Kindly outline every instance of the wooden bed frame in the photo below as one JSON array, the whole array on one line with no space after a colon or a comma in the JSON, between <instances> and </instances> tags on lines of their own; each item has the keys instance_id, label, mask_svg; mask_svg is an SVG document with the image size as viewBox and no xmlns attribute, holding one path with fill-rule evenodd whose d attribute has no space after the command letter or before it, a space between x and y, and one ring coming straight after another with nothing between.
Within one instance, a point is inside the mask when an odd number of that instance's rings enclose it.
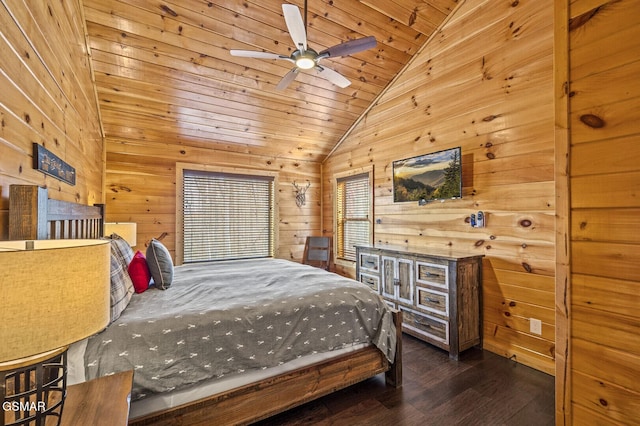
<instances>
[{"instance_id":1,"label":"wooden bed frame","mask_svg":"<svg viewBox=\"0 0 640 426\"><path fill-rule=\"evenodd\" d=\"M131 420L130 425L169 425L246 424L264 419L384 372L387 385L398 387L402 386L402 352L401 337L402 313L395 311L394 317L397 339L395 361L392 365L376 347L370 346L330 360L321 362L182 405ZM104 206L89 206L49 199L46 189L31 185L10 185L9 237L15 240L35 239L98 238L103 234Z\"/></svg>"},{"instance_id":2,"label":"wooden bed frame","mask_svg":"<svg viewBox=\"0 0 640 426\"><path fill-rule=\"evenodd\" d=\"M9 226L9 240L63 239L74 238L81 239L100 238L103 234L103 221L104 209L102 205L91 206L57 200L49 199L47 189L32 185L10 185Z\"/></svg>"}]
</instances>

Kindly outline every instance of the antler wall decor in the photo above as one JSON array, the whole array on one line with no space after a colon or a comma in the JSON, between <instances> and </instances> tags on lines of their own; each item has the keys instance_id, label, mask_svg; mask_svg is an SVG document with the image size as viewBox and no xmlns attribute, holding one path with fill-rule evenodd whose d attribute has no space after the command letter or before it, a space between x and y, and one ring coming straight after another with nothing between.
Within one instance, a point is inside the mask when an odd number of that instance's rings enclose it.
<instances>
[{"instance_id":1,"label":"antler wall decor","mask_svg":"<svg viewBox=\"0 0 640 426\"><path fill-rule=\"evenodd\" d=\"M305 205L306 199L306 195L305 195L307 190L310 186L310 181L307 180L307 182L306 186L302 187L300 187L294 180L293 184L295 191L296 205L299 207Z\"/></svg>"}]
</instances>

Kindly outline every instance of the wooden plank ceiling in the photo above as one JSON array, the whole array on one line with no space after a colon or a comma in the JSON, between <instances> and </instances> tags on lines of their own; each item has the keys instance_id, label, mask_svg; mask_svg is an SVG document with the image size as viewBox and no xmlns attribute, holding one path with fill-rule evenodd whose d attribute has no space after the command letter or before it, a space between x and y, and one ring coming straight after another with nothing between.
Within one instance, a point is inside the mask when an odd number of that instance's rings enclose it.
<instances>
[{"instance_id":1,"label":"wooden plank ceiling","mask_svg":"<svg viewBox=\"0 0 640 426\"><path fill-rule=\"evenodd\" d=\"M303 71L285 91L276 91L275 86L292 67L290 62L232 57L229 49L262 50L289 56L294 49L282 13L282 0L200 0L151 2L147 0L83 0L86 23L103 129L106 137L111 143L161 142L280 157L322 161L346 132L424 43L455 6L457 0L308 0L308 45L317 51L356 38L374 36L378 43L376 48L346 57L325 59L323 63L347 77L353 84L342 89L315 75L315 71ZM299 6L303 14L304 0L296 0L289 3Z\"/></svg>"}]
</instances>

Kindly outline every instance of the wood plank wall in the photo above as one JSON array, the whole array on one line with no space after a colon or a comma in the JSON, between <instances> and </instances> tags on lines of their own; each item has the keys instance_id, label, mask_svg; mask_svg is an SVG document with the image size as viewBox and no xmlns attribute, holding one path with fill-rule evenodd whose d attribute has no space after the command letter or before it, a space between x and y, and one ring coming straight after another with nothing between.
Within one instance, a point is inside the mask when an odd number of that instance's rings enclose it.
<instances>
[{"instance_id":1,"label":"wood plank wall","mask_svg":"<svg viewBox=\"0 0 640 426\"><path fill-rule=\"evenodd\" d=\"M388 243L426 252L451 247L458 251L485 254L483 288L484 348L551 374L554 374L555 315L554 154L553 63L553 4L552 0L509 2L494 0L468 0L461 3L451 18L323 165L323 232L330 234L334 231L332 181L334 175L369 165L374 165L375 185L375 242ZM415 203L393 203L391 182L392 161L461 145L463 156L463 199L419 206ZM487 212L487 228L473 230L468 223L470 214L480 210ZM542 336L530 333L529 318L542 319ZM353 277L353 267L343 267L340 272Z\"/></svg>"},{"instance_id":2,"label":"wood plank wall","mask_svg":"<svg viewBox=\"0 0 640 426\"><path fill-rule=\"evenodd\" d=\"M279 185L277 192L279 212L277 257L301 262L306 236L320 234L320 163L301 160L252 155L246 153L222 151L200 147L184 146L179 141L170 139L162 144L140 141L107 139L106 203L107 221L131 221L137 223L137 250L144 252L151 238L161 239L176 260L176 163L207 164L221 167L264 170L277 172ZM299 208L295 202L294 181L301 185L309 181L310 186L306 193L306 204Z\"/></svg>"},{"instance_id":3,"label":"wood plank wall","mask_svg":"<svg viewBox=\"0 0 640 426\"><path fill-rule=\"evenodd\" d=\"M607 1L575 0L569 2L568 28L570 75L570 242L571 264L569 334L568 405L565 416L557 418L557 424L640 424L640 276L640 136L640 0Z\"/></svg>"},{"instance_id":4,"label":"wood plank wall","mask_svg":"<svg viewBox=\"0 0 640 426\"><path fill-rule=\"evenodd\" d=\"M10 0L0 0L0 123L0 239L8 238L8 208L9 184L35 184L48 187L52 198L89 204L102 203L103 197L104 148L100 128L95 91L92 81L81 5L76 1L54 2L25 2ZM75 187L32 169L32 142L39 143L76 169L77 178Z\"/></svg>"}]
</instances>

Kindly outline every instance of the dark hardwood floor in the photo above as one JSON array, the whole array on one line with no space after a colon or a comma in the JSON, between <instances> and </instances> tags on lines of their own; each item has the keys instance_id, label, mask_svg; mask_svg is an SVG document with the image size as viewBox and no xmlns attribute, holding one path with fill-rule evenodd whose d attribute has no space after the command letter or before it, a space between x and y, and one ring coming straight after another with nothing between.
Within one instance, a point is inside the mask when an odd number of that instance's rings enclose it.
<instances>
[{"instance_id":1,"label":"dark hardwood floor","mask_svg":"<svg viewBox=\"0 0 640 426\"><path fill-rule=\"evenodd\" d=\"M534 426L554 425L554 377L486 351L473 348L463 353L458 362L450 360L447 353L407 335L403 335L403 386L397 389L385 387L383 374L258 423L259 426L278 425L409 425L501 425Z\"/></svg>"}]
</instances>

